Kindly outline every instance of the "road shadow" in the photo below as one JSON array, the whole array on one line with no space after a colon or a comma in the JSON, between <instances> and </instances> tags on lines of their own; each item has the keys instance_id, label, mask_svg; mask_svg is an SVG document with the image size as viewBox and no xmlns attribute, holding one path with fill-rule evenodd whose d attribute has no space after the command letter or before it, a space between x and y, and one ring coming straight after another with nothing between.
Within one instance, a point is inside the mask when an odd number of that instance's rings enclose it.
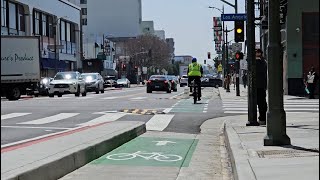
<instances>
[{"instance_id":1,"label":"road shadow","mask_svg":"<svg viewBox=\"0 0 320 180\"><path fill-rule=\"evenodd\" d=\"M284 145L286 146L281 146L285 148L297 150L310 152L319 153L319 149L313 148L315 149L300 147L301 146L289 145Z\"/></svg>"}]
</instances>

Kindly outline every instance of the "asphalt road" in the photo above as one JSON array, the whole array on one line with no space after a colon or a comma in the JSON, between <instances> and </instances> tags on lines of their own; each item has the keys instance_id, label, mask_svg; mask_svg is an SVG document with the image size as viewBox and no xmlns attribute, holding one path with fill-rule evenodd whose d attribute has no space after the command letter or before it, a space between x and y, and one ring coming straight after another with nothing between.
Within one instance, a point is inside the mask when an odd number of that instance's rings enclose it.
<instances>
[{"instance_id":1,"label":"asphalt road","mask_svg":"<svg viewBox=\"0 0 320 180\"><path fill-rule=\"evenodd\" d=\"M5 147L62 131L66 131L88 125L92 125L107 121L142 121L147 122L153 119L163 119L169 123L162 131L195 134L200 132L200 125L206 120L224 115L222 109L222 103L216 88L204 88L202 100L198 104L194 104L191 98L184 92L185 88L178 88L178 92L167 93L165 92L154 92L151 94L146 93L145 87L136 87L117 90L111 90L107 91L103 94L88 93L86 97L76 97L73 95L65 95L61 98L55 96L54 98L44 97L33 98L16 101L8 101L2 100L1 105L1 147Z\"/></svg>"}]
</instances>

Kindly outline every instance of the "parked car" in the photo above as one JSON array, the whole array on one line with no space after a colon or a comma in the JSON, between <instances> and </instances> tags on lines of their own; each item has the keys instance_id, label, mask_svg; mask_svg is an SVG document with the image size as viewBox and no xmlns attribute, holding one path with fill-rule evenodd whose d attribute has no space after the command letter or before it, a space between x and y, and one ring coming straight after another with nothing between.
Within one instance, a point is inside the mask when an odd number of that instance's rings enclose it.
<instances>
[{"instance_id":1,"label":"parked car","mask_svg":"<svg viewBox=\"0 0 320 180\"><path fill-rule=\"evenodd\" d=\"M130 81L126 78L121 78L123 79L118 79L116 83L117 83L117 87L125 87L130 88Z\"/></svg>"},{"instance_id":2,"label":"parked car","mask_svg":"<svg viewBox=\"0 0 320 180\"><path fill-rule=\"evenodd\" d=\"M173 75L168 75L168 78L171 83L171 90L175 92L177 92L177 87L179 82L178 81L177 77Z\"/></svg>"},{"instance_id":3,"label":"parked car","mask_svg":"<svg viewBox=\"0 0 320 180\"><path fill-rule=\"evenodd\" d=\"M116 83L117 79L115 76L105 76L104 79L105 84L103 85L106 87L116 87Z\"/></svg>"},{"instance_id":4,"label":"parked car","mask_svg":"<svg viewBox=\"0 0 320 180\"><path fill-rule=\"evenodd\" d=\"M85 81L86 89L87 92L96 92L96 94L99 94L99 92L104 93L104 81L102 77L99 73L82 73L81 76L84 81Z\"/></svg>"},{"instance_id":5,"label":"parked car","mask_svg":"<svg viewBox=\"0 0 320 180\"><path fill-rule=\"evenodd\" d=\"M80 73L78 72L58 72L54 77L52 81L50 82L49 87L49 97L54 97L54 95L58 95L58 97L62 97L63 94L75 94L75 96L79 97L81 93L85 97L87 92L85 86L85 82L82 78Z\"/></svg>"},{"instance_id":6,"label":"parked car","mask_svg":"<svg viewBox=\"0 0 320 180\"><path fill-rule=\"evenodd\" d=\"M166 91L167 93L171 93L171 84L167 76L165 75L152 75L147 82L147 93L152 93L152 91Z\"/></svg>"},{"instance_id":7,"label":"parked car","mask_svg":"<svg viewBox=\"0 0 320 180\"><path fill-rule=\"evenodd\" d=\"M188 76L187 75L183 75L180 80L180 87L187 86L188 84Z\"/></svg>"}]
</instances>

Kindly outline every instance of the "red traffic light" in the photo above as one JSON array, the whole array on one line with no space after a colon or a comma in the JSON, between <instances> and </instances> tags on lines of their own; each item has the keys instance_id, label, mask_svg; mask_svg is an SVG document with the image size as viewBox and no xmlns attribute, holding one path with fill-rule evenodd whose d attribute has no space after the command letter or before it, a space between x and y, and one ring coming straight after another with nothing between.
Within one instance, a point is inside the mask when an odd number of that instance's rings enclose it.
<instances>
[{"instance_id":1,"label":"red traffic light","mask_svg":"<svg viewBox=\"0 0 320 180\"><path fill-rule=\"evenodd\" d=\"M243 53L241 52L237 52L235 55L235 59L238 60L244 59L243 58Z\"/></svg>"}]
</instances>

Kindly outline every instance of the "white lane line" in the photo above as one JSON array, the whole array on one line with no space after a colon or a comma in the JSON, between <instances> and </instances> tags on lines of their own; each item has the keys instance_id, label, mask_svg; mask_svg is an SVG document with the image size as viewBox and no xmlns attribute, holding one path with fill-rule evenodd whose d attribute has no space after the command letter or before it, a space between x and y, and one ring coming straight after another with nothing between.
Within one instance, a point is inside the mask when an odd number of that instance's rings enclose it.
<instances>
[{"instance_id":1,"label":"white lane line","mask_svg":"<svg viewBox=\"0 0 320 180\"><path fill-rule=\"evenodd\" d=\"M9 113L11 114L1 115L1 120L2 120L13 118L23 116L31 114L32 113Z\"/></svg>"},{"instance_id":2,"label":"white lane line","mask_svg":"<svg viewBox=\"0 0 320 180\"><path fill-rule=\"evenodd\" d=\"M100 99L108 100L120 98L115 96L113 97L108 97L102 98Z\"/></svg>"},{"instance_id":3,"label":"white lane line","mask_svg":"<svg viewBox=\"0 0 320 180\"><path fill-rule=\"evenodd\" d=\"M167 113L168 113L173 109L171 108L167 108L162 112Z\"/></svg>"},{"instance_id":4,"label":"white lane line","mask_svg":"<svg viewBox=\"0 0 320 180\"><path fill-rule=\"evenodd\" d=\"M80 113L59 113L59 114L43 118L35 120L19 123L16 124L43 124L50 123L65 119L78 115Z\"/></svg>"},{"instance_id":5,"label":"white lane line","mask_svg":"<svg viewBox=\"0 0 320 180\"><path fill-rule=\"evenodd\" d=\"M304 107L319 108L319 105L306 105L302 104L290 105L284 104L284 107L300 107L300 108ZM247 105L232 104L228 104L230 105L223 105L223 107L247 107Z\"/></svg>"},{"instance_id":6,"label":"white lane line","mask_svg":"<svg viewBox=\"0 0 320 180\"><path fill-rule=\"evenodd\" d=\"M17 141L15 142L2 145L1 144L1 148L2 148L15 145L27 142L36 140L44 138L51 136L52 136L65 133L71 131L73 131L77 129L84 128L82 127L78 127L74 128L58 132L48 134L32 138L19 141Z\"/></svg>"},{"instance_id":7,"label":"white lane line","mask_svg":"<svg viewBox=\"0 0 320 180\"><path fill-rule=\"evenodd\" d=\"M126 115L127 114L121 113L107 113L97 118L91 120L87 122L79 124L76 125L80 126L88 126L102 123L106 122L110 122L115 121Z\"/></svg>"},{"instance_id":8,"label":"white lane line","mask_svg":"<svg viewBox=\"0 0 320 180\"><path fill-rule=\"evenodd\" d=\"M146 124L146 129L148 130L159 131L163 131L169 124L174 116L175 115L160 114L158 115L154 115Z\"/></svg>"},{"instance_id":9,"label":"white lane line","mask_svg":"<svg viewBox=\"0 0 320 180\"><path fill-rule=\"evenodd\" d=\"M51 129L64 130L68 130L73 128L67 128L53 127L39 127L25 126L1 126L2 129L2 127L7 128L15 128L20 129L18 128L25 129Z\"/></svg>"},{"instance_id":10,"label":"white lane line","mask_svg":"<svg viewBox=\"0 0 320 180\"><path fill-rule=\"evenodd\" d=\"M129 98L132 100L140 100L148 98L146 97L138 97L134 98Z\"/></svg>"}]
</instances>

